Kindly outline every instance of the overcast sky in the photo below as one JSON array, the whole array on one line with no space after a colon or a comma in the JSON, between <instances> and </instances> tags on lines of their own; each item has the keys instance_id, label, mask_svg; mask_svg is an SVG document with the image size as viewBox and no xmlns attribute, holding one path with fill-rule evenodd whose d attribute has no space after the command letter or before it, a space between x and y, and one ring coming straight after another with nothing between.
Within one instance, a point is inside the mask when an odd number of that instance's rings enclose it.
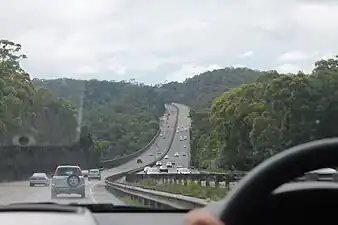
<instances>
[{"instance_id":1,"label":"overcast sky","mask_svg":"<svg viewBox=\"0 0 338 225\"><path fill-rule=\"evenodd\" d=\"M230 66L245 66L260 70L275 69L281 72L311 71L315 60L324 57L329 57L338 53L338 1L318 0L193 0L64 0L49 1L45 0L1 0L0 17L1 37L21 44L28 58L22 65L33 77L44 78L52 78L65 77L85 79L126 80L132 79L149 84L159 83L168 80L182 81L186 78L205 71Z\"/></svg>"}]
</instances>

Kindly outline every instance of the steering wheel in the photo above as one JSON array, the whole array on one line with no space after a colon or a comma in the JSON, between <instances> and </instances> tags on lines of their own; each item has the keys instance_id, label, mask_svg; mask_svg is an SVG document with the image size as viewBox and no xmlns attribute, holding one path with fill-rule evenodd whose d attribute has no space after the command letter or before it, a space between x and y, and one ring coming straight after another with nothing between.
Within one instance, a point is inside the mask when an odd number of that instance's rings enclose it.
<instances>
[{"instance_id":1,"label":"steering wheel","mask_svg":"<svg viewBox=\"0 0 338 225\"><path fill-rule=\"evenodd\" d=\"M304 175L305 172L326 167L330 167L337 166L338 158L338 138L331 138L311 142L299 145L291 148L273 156L260 164L248 173L237 185L234 189L230 191L224 199L218 202L210 204L201 210L203 210L217 217L227 225L240 225L239 222L242 218L246 216L246 210L250 210L248 207L252 206L256 202L270 195L277 188L283 184L297 177Z\"/></svg>"}]
</instances>

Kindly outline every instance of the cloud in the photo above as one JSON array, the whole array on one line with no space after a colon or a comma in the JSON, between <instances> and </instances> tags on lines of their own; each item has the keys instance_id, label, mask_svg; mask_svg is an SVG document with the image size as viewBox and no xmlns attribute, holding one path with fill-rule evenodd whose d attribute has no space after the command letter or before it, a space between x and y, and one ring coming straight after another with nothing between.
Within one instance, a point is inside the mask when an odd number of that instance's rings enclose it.
<instances>
[{"instance_id":1,"label":"cloud","mask_svg":"<svg viewBox=\"0 0 338 225\"><path fill-rule=\"evenodd\" d=\"M177 0L166 1L150 0L146 3L141 0L99 0L94 3L89 0L71 0L45 1L35 0L25 1L13 0L9 1L1 0L0 23L2 38L9 39L21 44L29 58L22 64L32 77L49 78L62 77L103 79L112 80L128 80L135 77L138 81L151 84L169 79L183 80L188 77L208 69L212 65L224 67L240 64L255 68L275 69L277 67L292 69L300 68L312 68L314 61L325 55L337 52L336 42L338 35L336 28L338 24L338 5L331 1L319 1L289 0L281 1L257 0L245 0L241 1L219 0L212 1L192 0L181 1Z\"/></svg>"},{"instance_id":2,"label":"cloud","mask_svg":"<svg viewBox=\"0 0 338 225\"><path fill-rule=\"evenodd\" d=\"M246 58L251 57L255 54L254 53L253 51L248 51L244 53L239 56L239 58Z\"/></svg>"},{"instance_id":3,"label":"cloud","mask_svg":"<svg viewBox=\"0 0 338 225\"><path fill-rule=\"evenodd\" d=\"M310 56L310 55L304 52L296 50L288 52L287 52L278 57L278 60L281 61L296 61L305 60L311 57Z\"/></svg>"}]
</instances>

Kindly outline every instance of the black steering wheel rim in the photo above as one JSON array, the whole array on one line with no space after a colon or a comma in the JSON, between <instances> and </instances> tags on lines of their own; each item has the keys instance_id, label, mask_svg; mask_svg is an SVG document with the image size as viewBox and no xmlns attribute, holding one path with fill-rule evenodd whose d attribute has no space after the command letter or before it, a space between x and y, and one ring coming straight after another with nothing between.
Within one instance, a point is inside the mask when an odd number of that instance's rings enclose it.
<instances>
[{"instance_id":1,"label":"black steering wheel rim","mask_svg":"<svg viewBox=\"0 0 338 225\"><path fill-rule=\"evenodd\" d=\"M307 143L296 146L282 152L264 161L248 173L238 184L235 189L231 190L227 195L226 198L216 203L206 206L204 210L216 216L228 225L239 225L240 218L245 217L245 211L248 210L247 206L252 206L258 201L269 195L277 188L281 185L297 177L302 176L305 172L326 167L338 166L338 138L330 138Z\"/></svg>"}]
</instances>

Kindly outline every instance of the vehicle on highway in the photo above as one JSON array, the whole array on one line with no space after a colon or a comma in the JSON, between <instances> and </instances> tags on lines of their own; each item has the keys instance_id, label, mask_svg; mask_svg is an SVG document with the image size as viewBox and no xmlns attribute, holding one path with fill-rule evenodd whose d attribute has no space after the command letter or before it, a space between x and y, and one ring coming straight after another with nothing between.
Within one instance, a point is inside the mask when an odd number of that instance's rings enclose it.
<instances>
[{"instance_id":1,"label":"vehicle on highway","mask_svg":"<svg viewBox=\"0 0 338 225\"><path fill-rule=\"evenodd\" d=\"M177 151L174 155L174 157L179 157L179 153Z\"/></svg>"},{"instance_id":2,"label":"vehicle on highway","mask_svg":"<svg viewBox=\"0 0 338 225\"><path fill-rule=\"evenodd\" d=\"M153 156L153 153L149 153L149 156Z\"/></svg>"},{"instance_id":3,"label":"vehicle on highway","mask_svg":"<svg viewBox=\"0 0 338 225\"><path fill-rule=\"evenodd\" d=\"M84 177L88 177L88 170L82 170L82 173Z\"/></svg>"},{"instance_id":4,"label":"vehicle on highway","mask_svg":"<svg viewBox=\"0 0 338 225\"><path fill-rule=\"evenodd\" d=\"M181 130L177 130L176 133L179 133L180 131Z\"/></svg>"},{"instance_id":5,"label":"vehicle on highway","mask_svg":"<svg viewBox=\"0 0 338 225\"><path fill-rule=\"evenodd\" d=\"M184 148L187 148L186 144L185 146L184 144Z\"/></svg>"},{"instance_id":6,"label":"vehicle on highway","mask_svg":"<svg viewBox=\"0 0 338 225\"><path fill-rule=\"evenodd\" d=\"M82 172L81 168L79 166L71 165L63 165L57 167L51 182L51 198L57 198L58 194L77 194L81 195L82 198L85 198L85 181Z\"/></svg>"},{"instance_id":7,"label":"vehicle on highway","mask_svg":"<svg viewBox=\"0 0 338 225\"><path fill-rule=\"evenodd\" d=\"M160 136L161 137L164 135L161 133Z\"/></svg>"},{"instance_id":8,"label":"vehicle on highway","mask_svg":"<svg viewBox=\"0 0 338 225\"><path fill-rule=\"evenodd\" d=\"M161 166L162 166L162 163L159 161L157 161L155 165L156 167Z\"/></svg>"},{"instance_id":9,"label":"vehicle on highway","mask_svg":"<svg viewBox=\"0 0 338 225\"><path fill-rule=\"evenodd\" d=\"M137 163L142 163L144 162L140 159L137 159Z\"/></svg>"},{"instance_id":10,"label":"vehicle on highway","mask_svg":"<svg viewBox=\"0 0 338 225\"><path fill-rule=\"evenodd\" d=\"M157 154L162 154L162 152L157 152Z\"/></svg>"},{"instance_id":11,"label":"vehicle on highway","mask_svg":"<svg viewBox=\"0 0 338 225\"><path fill-rule=\"evenodd\" d=\"M158 174L159 172L160 171L156 168L149 168L147 172L147 174Z\"/></svg>"},{"instance_id":12,"label":"vehicle on highway","mask_svg":"<svg viewBox=\"0 0 338 225\"><path fill-rule=\"evenodd\" d=\"M187 168L178 168L177 171L178 174L191 174L191 171Z\"/></svg>"},{"instance_id":13,"label":"vehicle on highway","mask_svg":"<svg viewBox=\"0 0 338 225\"><path fill-rule=\"evenodd\" d=\"M187 136L184 136L184 140L187 140Z\"/></svg>"},{"instance_id":14,"label":"vehicle on highway","mask_svg":"<svg viewBox=\"0 0 338 225\"><path fill-rule=\"evenodd\" d=\"M183 141L183 137L181 135L180 137L180 141Z\"/></svg>"},{"instance_id":15,"label":"vehicle on highway","mask_svg":"<svg viewBox=\"0 0 338 225\"><path fill-rule=\"evenodd\" d=\"M100 169L90 169L88 173L88 180L97 179L97 180L101 180L101 174L99 170Z\"/></svg>"},{"instance_id":16,"label":"vehicle on highway","mask_svg":"<svg viewBox=\"0 0 338 225\"><path fill-rule=\"evenodd\" d=\"M146 175L148 171L148 170L152 168L148 166L146 166L143 170Z\"/></svg>"},{"instance_id":17,"label":"vehicle on highway","mask_svg":"<svg viewBox=\"0 0 338 225\"><path fill-rule=\"evenodd\" d=\"M169 171L167 167L162 166L161 165L159 169L160 173L164 173L162 172L168 173L168 171Z\"/></svg>"},{"instance_id":18,"label":"vehicle on highway","mask_svg":"<svg viewBox=\"0 0 338 225\"><path fill-rule=\"evenodd\" d=\"M182 152L182 156L186 156L186 153L184 152Z\"/></svg>"},{"instance_id":19,"label":"vehicle on highway","mask_svg":"<svg viewBox=\"0 0 338 225\"><path fill-rule=\"evenodd\" d=\"M172 168L173 167L171 162L167 162L166 165L167 168Z\"/></svg>"},{"instance_id":20,"label":"vehicle on highway","mask_svg":"<svg viewBox=\"0 0 338 225\"><path fill-rule=\"evenodd\" d=\"M48 186L49 184L49 179L46 174L47 173L35 173L30 177L29 182L29 186L41 185Z\"/></svg>"},{"instance_id":21,"label":"vehicle on highway","mask_svg":"<svg viewBox=\"0 0 338 225\"><path fill-rule=\"evenodd\" d=\"M310 171L304 174L304 176L299 178L296 178L296 180L300 180L315 181L333 181L331 180L336 179L335 176L336 174L337 176L337 170L336 170L332 168L323 168L321 169Z\"/></svg>"},{"instance_id":22,"label":"vehicle on highway","mask_svg":"<svg viewBox=\"0 0 338 225\"><path fill-rule=\"evenodd\" d=\"M176 165L175 161L171 161L171 163L173 166Z\"/></svg>"},{"instance_id":23,"label":"vehicle on highway","mask_svg":"<svg viewBox=\"0 0 338 225\"><path fill-rule=\"evenodd\" d=\"M170 157L167 155L163 158L168 159Z\"/></svg>"}]
</instances>

